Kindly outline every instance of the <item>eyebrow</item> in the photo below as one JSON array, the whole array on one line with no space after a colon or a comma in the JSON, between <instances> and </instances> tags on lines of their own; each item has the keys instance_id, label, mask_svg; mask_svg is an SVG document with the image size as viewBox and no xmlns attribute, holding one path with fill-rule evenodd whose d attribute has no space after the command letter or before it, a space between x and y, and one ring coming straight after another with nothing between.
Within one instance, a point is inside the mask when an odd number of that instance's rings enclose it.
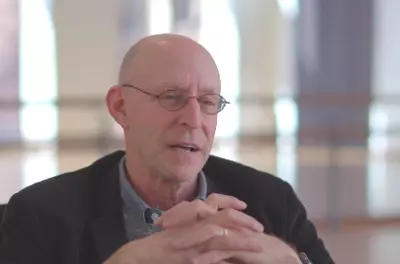
<instances>
[{"instance_id":1,"label":"eyebrow","mask_svg":"<svg viewBox=\"0 0 400 264\"><path fill-rule=\"evenodd\" d=\"M217 91L221 91L217 88L206 87L208 88L204 88L199 90L200 94L218 94L221 93Z\"/></svg>"},{"instance_id":2,"label":"eyebrow","mask_svg":"<svg viewBox=\"0 0 400 264\"><path fill-rule=\"evenodd\" d=\"M165 82L160 85L159 85L157 90L162 91L170 90L171 89L176 90L180 90L185 91L183 90L188 90L188 87L181 85L175 83L175 84ZM205 87L204 88L200 88L199 91L200 94L219 94L218 91L220 90L219 88Z\"/></svg>"}]
</instances>

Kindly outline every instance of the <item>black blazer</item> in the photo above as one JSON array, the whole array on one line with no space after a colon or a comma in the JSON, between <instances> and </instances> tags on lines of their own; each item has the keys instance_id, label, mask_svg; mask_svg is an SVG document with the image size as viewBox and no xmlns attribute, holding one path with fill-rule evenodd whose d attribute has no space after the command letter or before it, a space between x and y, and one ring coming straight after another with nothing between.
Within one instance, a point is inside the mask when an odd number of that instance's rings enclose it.
<instances>
[{"instance_id":1,"label":"black blazer","mask_svg":"<svg viewBox=\"0 0 400 264\"><path fill-rule=\"evenodd\" d=\"M1 222L1 218L2 220L3 213L6 207L6 204L0 204L0 224Z\"/></svg>"},{"instance_id":2,"label":"black blazer","mask_svg":"<svg viewBox=\"0 0 400 264\"><path fill-rule=\"evenodd\" d=\"M49 179L26 188L12 196L6 209L0 229L1 244L0 249L0 264L26 264L93 264L102 263L127 241L124 229L118 180L118 163L125 152L119 151L102 158L85 168ZM289 184L271 175L222 158L211 156L204 167L204 171L207 177L209 193L221 193L234 196L246 202L249 207L244 211L264 224L266 232L277 236L296 247L298 251L305 252L315 264L333 264L332 259L319 238L313 225L306 217L306 211Z\"/></svg>"}]
</instances>

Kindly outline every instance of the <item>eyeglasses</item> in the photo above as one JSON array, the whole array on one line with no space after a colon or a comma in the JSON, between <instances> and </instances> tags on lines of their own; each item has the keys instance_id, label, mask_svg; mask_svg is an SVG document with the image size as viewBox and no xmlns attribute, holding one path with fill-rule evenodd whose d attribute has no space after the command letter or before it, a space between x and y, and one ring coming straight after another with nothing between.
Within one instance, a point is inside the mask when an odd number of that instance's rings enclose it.
<instances>
[{"instance_id":1,"label":"eyeglasses","mask_svg":"<svg viewBox=\"0 0 400 264\"><path fill-rule=\"evenodd\" d=\"M165 109L169 111L176 111L182 109L187 103L190 98L196 98L200 105L201 110L205 113L209 115L214 115L222 111L229 102L225 98L218 94L206 94L199 96L189 96L185 91L179 90L167 90L157 95L141 89L135 86L128 84L123 84L122 87L127 87L132 88L141 92L148 95L158 99L160 105Z\"/></svg>"}]
</instances>

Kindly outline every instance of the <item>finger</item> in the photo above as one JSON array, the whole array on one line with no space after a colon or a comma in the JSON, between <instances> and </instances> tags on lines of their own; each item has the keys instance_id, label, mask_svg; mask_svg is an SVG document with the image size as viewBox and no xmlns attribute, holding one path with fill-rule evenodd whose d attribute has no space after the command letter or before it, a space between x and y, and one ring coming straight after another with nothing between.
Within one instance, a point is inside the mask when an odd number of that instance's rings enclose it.
<instances>
[{"instance_id":1,"label":"finger","mask_svg":"<svg viewBox=\"0 0 400 264\"><path fill-rule=\"evenodd\" d=\"M233 264L229 261L221 260L222 261L218 261L217 264Z\"/></svg>"},{"instance_id":2,"label":"finger","mask_svg":"<svg viewBox=\"0 0 400 264\"><path fill-rule=\"evenodd\" d=\"M190 203L186 201L182 201L184 202L179 203L169 210L163 213L160 217L155 220L153 224L156 225L161 225L165 219L167 219L172 215L173 215L178 212L184 210Z\"/></svg>"},{"instance_id":3,"label":"finger","mask_svg":"<svg viewBox=\"0 0 400 264\"><path fill-rule=\"evenodd\" d=\"M244 210L247 206L248 205L244 202L235 197L221 194L214 193L210 195L206 199L205 203L216 209L216 210L230 208L238 210Z\"/></svg>"},{"instance_id":4,"label":"finger","mask_svg":"<svg viewBox=\"0 0 400 264\"><path fill-rule=\"evenodd\" d=\"M256 232L263 232L264 228L263 225L254 218L242 212L232 209L226 209L222 211L217 213L214 217L207 219L209 221L216 224L233 229L241 229L243 228L252 230Z\"/></svg>"},{"instance_id":5,"label":"finger","mask_svg":"<svg viewBox=\"0 0 400 264\"><path fill-rule=\"evenodd\" d=\"M234 253L229 251L210 251L212 252L207 252L203 254L202 254L194 259L193 263L200 264L212 264L216 263L220 264L224 263L224 264L229 262L225 261L224 260L228 259L233 256Z\"/></svg>"},{"instance_id":6,"label":"finger","mask_svg":"<svg viewBox=\"0 0 400 264\"><path fill-rule=\"evenodd\" d=\"M215 237L222 236L224 235L224 228L216 225L206 224L208 225L200 225L196 227L192 227L179 231L183 233L180 233L175 237L171 239L171 244L175 249L180 250L190 248L202 244Z\"/></svg>"},{"instance_id":7,"label":"finger","mask_svg":"<svg viewBox=\"0 0 400 264\"><path fill-rule=\"evenodd\" d=\"M193 201L195 202L181 204L173 208L164 215L161 216L155 223L156 225L160 225L164 228L171 228L180 225L185 225L192 222L196 222L203 219L208 217L216 213L215 209L209 206L200 200Z\"/></svg>"},{"instance_id":8,"label":"finger","mask_svg":"<svg viewBox=\"0 0 400 264\"><path fill-rule=\"evenodd\" d=\"M234 231L230 230L226 235L220 236L216 236L207 241L204 246L205 251L241 251L256 252L260 252L263 250L262 246L255 236L249 236L239 235Z\"/></svg>"},{"instance_id":9,"label":"finger","mask_svg":"<svg viewBox=\"0 0 400 264\"><path fill-rule=\"evenodd\" d=\"M188 202L183 202L177 205L170 210L165 213L153 223L156 225L162 226L165 228L170 228L174 226L181 225L194 221L201 220L209 216L214 214L218 209L231 208L238 210L242 210L246 208L247 205L245 203L234 197L220 194L211 194L206 201L196 200L190 203ZM208 207L204 205L210 205Z\"/></svg>"}]
</instances>

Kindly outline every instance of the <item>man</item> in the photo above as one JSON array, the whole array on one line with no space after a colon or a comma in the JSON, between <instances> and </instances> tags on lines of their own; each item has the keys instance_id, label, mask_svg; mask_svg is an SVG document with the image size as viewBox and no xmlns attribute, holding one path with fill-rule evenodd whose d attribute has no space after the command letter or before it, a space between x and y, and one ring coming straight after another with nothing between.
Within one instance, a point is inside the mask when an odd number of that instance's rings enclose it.
<instances>
[{"instance_id":1,"label":"man","mask_svg":"<svg viewBox=\"0 0 400 264\"><path fill-rule=\"evenodd\" d=\"M1 227L0 263L104 263L108 264L209 263L282 263L289 264L300 263L305 254L315 264L329 264L333 263L312 225L306 218L306 211L288 184L275 177L240 164L209 155L212 147L217 123L217 115L228 102L220 95L220 77L213 59L205 49L193 40L179 35L163 34L144 38L131 48L125 57L120 70L119 83L108 91L106 100L110 115L123 128L126 151L113 153L80 170L62 175L28 187L12 197L7 207Z\"/></svg>"}]
</instances>

